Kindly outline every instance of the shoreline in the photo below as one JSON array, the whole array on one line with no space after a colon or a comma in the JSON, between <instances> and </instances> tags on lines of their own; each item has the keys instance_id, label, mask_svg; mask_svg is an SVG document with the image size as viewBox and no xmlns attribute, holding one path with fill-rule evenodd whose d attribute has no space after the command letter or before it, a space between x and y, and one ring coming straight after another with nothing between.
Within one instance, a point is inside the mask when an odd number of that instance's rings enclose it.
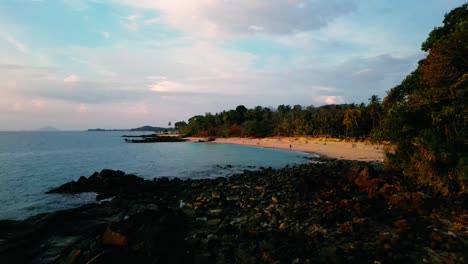
<instances>
[{"instance_id":1,"label":"shoreline","mask_svg":"<svg viewBox=\"0 0 468 264\"><path fill-rule=\"evenodd\" d=\"M266 148L280 149L306 153L311 154L318 154L318 155L336 159L358 161L373 162L377 161L382 163L384 156L384 145L380 144L373 144L365 142L352 142L342 141L337 139L321 138L289 137L277 138L255 138L257 139L234 137L228 138L217 138L209 143L222 144L228 144L263 147ZM194 137L188 137L187 139L191 142L197 142L200 140L206 138Z\"/></svg>"}]
</instances>

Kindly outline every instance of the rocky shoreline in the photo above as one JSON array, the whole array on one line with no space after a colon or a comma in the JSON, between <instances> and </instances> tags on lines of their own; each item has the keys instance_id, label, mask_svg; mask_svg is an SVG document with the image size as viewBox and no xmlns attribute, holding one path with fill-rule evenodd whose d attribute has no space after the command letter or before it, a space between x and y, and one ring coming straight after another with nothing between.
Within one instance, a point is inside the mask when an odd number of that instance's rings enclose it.
<instances>
[{"instance_id":1,"label":"rocky shoreline","mask_svg":"<svg viewBox=\"0 0 468 264\"><path fill-rule=\"evenodd\" d=\"M436 197L400 175L381 171L380 166L368 163L333 160L323 160L317 163L302 165L276 170L249 171L226 178L191 180L161 178L150 181L118 171L106 170L53 189L50 193L64 193L97 192L98 203L73 209L38 215L22 221L0 221L0 263L395 263L465 263L468 258L468 217L465 197L448 200Z\"/></svg>"},{"instance_id":2,"label":"rocky shoreline","mask_svg":"<svg viewBox=\"0 0 468 264\"><path fill-rule=\"evenodd\" d=\"M149 135L136 135L138 136L132 135L123 135L125 142L130 143L153 143L174 142L185 142L188 140L178 137L179 136L166 135L153 134ZM139 139L127 139L129 138L141 138Z\"/></svg>"}]
</instances>

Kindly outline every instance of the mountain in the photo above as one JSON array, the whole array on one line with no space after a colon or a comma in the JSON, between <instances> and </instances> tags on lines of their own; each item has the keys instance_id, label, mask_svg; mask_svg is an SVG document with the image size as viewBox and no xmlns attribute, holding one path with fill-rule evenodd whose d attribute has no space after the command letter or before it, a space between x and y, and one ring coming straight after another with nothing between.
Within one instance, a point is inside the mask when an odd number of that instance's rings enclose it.
<instances>
[{"instance_id":1,"label":"mountain","mask_svg":"<svg viewBox=\"0 0 468 264\"><path fill-rule=\"evenodd\" d=\"M60 130L52 126L45 126L37 130L40 131L47 131L51 132L54 131L58 131Z\"/></svg>"},{"instance_id":2,"label":"mountain","mask_svg":"<svg viewBox=\"0 0 468 264\"><path fill-rule=\"evenodd\" d=\"M162 131L169 131L173 129L171 128L156 127L150 126L143 126L141 127L130 129L130 131L153 131L157 132Z\"/></svg>"}]
</instances>

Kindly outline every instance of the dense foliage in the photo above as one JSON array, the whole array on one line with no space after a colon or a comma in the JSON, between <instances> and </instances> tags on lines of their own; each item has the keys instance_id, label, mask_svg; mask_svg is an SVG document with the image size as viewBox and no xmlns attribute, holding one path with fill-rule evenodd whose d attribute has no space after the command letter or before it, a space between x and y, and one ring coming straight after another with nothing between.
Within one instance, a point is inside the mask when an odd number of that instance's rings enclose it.
<instances>
[{"instance_id":1,"label":"dense foliage","mask_svg":"<svg viewBox=\"0 0 468 264\"><path fill-rule=\"evenodd\" d=\"M321 136L346 137L368 137L373 129L379 122L382 111L381 104L377 96L373 96L369 101L368 105L360 104L327 105L319 107L303 107L299 105L292 106L286 105L281 105L274 109L258 106L252 109L248 109L243 106L239 106L234 110L225 111L215 114L208 113L203 116L199 115L191 118L187 122L179 122L175 123L175 127L185 136L244 136L253 137L280 136L300 136L304 135Z\"/></svg>"},{"instance_id":2,"label":"dense foliage","mask_svg":"<svg viewBox=\"0 0 468 264\"><path fill-rule=\"evenodd\" d=\"M395 147L394 152L388 155L389 166L401 169L408 175L417 177L421 183L435 186L443 194L455 193L459 191L463 191L468 179L468 151L467 147L468 133L467 129L468 111L466 104L468 100L468 3L458 7L445 16L442 27L435 28L423 44L422 49L428 52L427 57L419 62L418 68L413 72L399 85L389 92L383 103L385 111L378 134L383 138L391 140Z\"/></svg>"}]
</instances>

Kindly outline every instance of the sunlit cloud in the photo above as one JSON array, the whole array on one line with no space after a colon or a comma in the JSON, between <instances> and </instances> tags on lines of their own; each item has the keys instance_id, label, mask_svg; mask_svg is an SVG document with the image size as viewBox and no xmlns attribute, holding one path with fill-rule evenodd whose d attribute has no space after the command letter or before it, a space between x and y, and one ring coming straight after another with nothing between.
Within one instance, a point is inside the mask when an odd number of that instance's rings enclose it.
<instances>
[{"instance_id":1,"label":"sunlit cloud","mask_svg":"<svg viewBox=\"0 0 468 264\"><path fill-rule=\"evenodd\" d=\"M340 96L328 96L323 98L326 104L340 104L344 102L343 98Z\"/></svg>"},{"instance_id":2,"label":"sunlit cloud","mask_svg":"<svg viewBox=\"0 0 468 264\"><path fill-rule=\"evenodd\" d=\"M47 103L45 100L41 99L35 99L31 101L31 105L36 109L42 109L46 108L48 104Z\"/></svg>"},{"instance_id":3,"label":"sunlit cloud","mask_svg":"<svg viewBox=\"0 0 468 264\"><path fill-rule=\"evenodd\" d=\"M89 109L89 107L88 106L84 104L80 104L78 107L77 111L80 113L87 113Z\"/></svg>"},{"instance_id":4,"label":"sunlit cloud","mask_svg":"<svg viewBox=\"0 0 468 264\"><path fill-rule=\"evenodd\" d=\"M168 81L160 81L162 82L155 83L148 86L151 91L156 92L171 92L180 91L181 89L181 85L177 83Z\"/></svg>"},{"instance_id":5,"label":"sunlit cloud","mask_svg":"<svg viewBox=\"0 0 468 264\"><path fill-rule=\"evenodd\" d=\"M71 74L66 77L65 77L63 81L66 83L76 83L80 81L80 79L78 75L74 74Z\"/></svg>"}]
</instances>

